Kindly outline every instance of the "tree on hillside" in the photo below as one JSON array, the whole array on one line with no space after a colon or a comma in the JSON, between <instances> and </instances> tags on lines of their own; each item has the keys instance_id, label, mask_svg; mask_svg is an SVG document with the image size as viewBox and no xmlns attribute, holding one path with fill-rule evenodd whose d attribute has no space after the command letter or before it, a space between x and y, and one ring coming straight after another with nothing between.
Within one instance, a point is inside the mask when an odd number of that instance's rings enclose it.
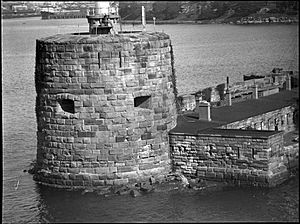
<instances>
[{"instance_id":1,"label":"tree on hillside","mask_svg":"<svg viewBox=\"0 0 300 224\"><path fill-rule=\"evenodd\" d=\"M129 20L134 20L141 19L141 6L144 5L146 9L146 19L151 21L154 16L159 20L182 19L182 18L204 20L216 19L222 16L231 9L235 12L230 18L235 18L246 17L251 14L256 13L263 8L270 6L271 10L270 12L292 14L297 14L299 9L299 5L298 1L123 1L125 2L120 1L119 6L119 13L122 19Z\"/></svg>"},{"instance_id":2,"label":"tree on hillside","mask_svg":"<svg viewBox=\"0 0 300 224\"><path fill-rule=\"evenodd\" d=\"M153 3L153 11L152 9L153 17L154 15L157 19L164 20L168 20L176 18L180 13L181 9L181 2L177 1L171 1L173 2L165 1L160 1L162 2L156 1L158 2Z\"/></svg>"},{"instance_id":3,"label":"tree on hillside","mask_svg":"<svg viewBox=\"0 0 300 224\"><path fill-rule=\"evenodd\" d=\"M278 12L283 13L287 13L293 11L298 11L299 9L299 2L297 1L280 1L276 2L276 10L277 8Z\"/></svg>"},{"instance_id":4,"label":"tree on hillside","mask_svg":"<svg viewBox=\"0 0 300 224\"><path fill-rule=\"evenodd\" d=\"M231 2L231 7L235 12L235 16L239 16L242 17L247 16L250 14L258 12L261 8L263 3L265 2L260 2L260 4L257 4L257 1L233 1L235 2Z\"/></svg>"},{"instance_id":5,"label":"tree on hillside","mask_svg":"<svg viewBox=\"0 0 300 224\"><path fill-rule=\"evenodd\" d=\"M228 9L229 11L229 6L228 2L224 1L214 1L211 3L211 7L212 9L215 13L217 17L221 16L227 12Z\"/></svg>"},{"instance_id":6,"label":"tree on hillside","mask_svg":"<svg viewBox=\"0 0 300 224\"><path fill-rule=\"evenodd\" d=\"M201 8L201 12L200 9L197 14L198 14L197 19L202 20L206 20L215 19L225 14L230 8L229 6L230 6L228 1L212 1L210 2L209 2L202 4Z\"/></svg>"},{"instance_id":7,"label":"tree on hillside","mask_svg":"<svg viewBox=\"0 0 300 224\"><path fill-rule=\"evenodd\" d=\"M135 20L141 17L141 5L137 2L124 2L120 1L119 6L119 14L122 19L131 20Z\"/></svg>"}]
</instances>

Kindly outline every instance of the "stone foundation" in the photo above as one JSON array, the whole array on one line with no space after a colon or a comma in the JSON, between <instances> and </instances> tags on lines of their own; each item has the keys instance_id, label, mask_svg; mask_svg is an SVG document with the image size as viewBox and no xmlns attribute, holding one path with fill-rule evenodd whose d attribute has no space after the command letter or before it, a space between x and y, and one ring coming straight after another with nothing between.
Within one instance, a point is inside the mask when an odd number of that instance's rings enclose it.
<instances>
[{"instance_id":1,"label":"stone foundation","mask_svg":"<svg viewBox=\"0 0 300 224\"><path fill-rule=\"evenodd\" d=\"M173 164L174 171L179 172L190 178L197 178L209 180L231 182L235 184L252 185L256 186L269 187L275 186L281 183L287 179L289 175L289 169L287 159L288 157L291 164L298 156L298 146L292 146L293 150L283 146L283 132L271 131L248 131L227 129L222 131L216 129L211 131L206 130L207 133L192 135L176 133L170 133L171 157ZM288 151L289 157L286 156Z\"/></svg>"}]
</instances>

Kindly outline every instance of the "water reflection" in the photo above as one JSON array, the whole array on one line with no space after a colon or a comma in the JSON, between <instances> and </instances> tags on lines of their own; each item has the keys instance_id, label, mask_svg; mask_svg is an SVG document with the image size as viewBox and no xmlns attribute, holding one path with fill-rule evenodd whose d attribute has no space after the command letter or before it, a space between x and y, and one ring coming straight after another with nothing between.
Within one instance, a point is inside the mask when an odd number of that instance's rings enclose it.
<instances>
[{"instance_id":1,"label":"water reflection","mask_svg":"<svg viewBox=\"0 0 300 224\"><path fill-rule=\"evenodd\" d=\"M244 187L240 188L234 187L229 187L220 191L208 192L203 193L190 190L182 191L156 192L134 198L129 195L104 197L96 195L95 193L88 193L82 196L81 191L69 191L61 189L50 188L45 186L37 185L36 190L40 197L38 202L39 216L39 222L177 222L222 221L299 221L298 208L299 193L294 191L299 187L299 178L295 177L277 188L270 189L262 188Z\"/></svg>"},{"instance_id":2,"label":"water reflection","mask_svg":"<svg viewBox=\"0 0 300 224\"><path fill-rule=\"evenodd\" d=\"M36 156L36 119L34 110L36 93L34 83L35 53L35 39L57 34L58 30L69 33L75 26L80 25L80 33L88 30L86 19L58 20L42 20L38 18L24 18L19 19L3 20L3 126L3 211L3 222L10 223L65 222L128 222L132 221L149 222L176 222L223 221L240 220L247 221L256 220L295 221L299 220L298 209L299 202L298 179L271 190L231 189L221 192L214 192L210 194L185 192L154 193L138 198L132 198L128 196L105 198L90 194L83 195L79 192L67 192L63 190L52 189L38 185L32 180L32 176L22 173ZM177 80L179 93L189 92L224 82L224 77L229 76L231 82L242 80L242 75L251 72L268 72L274 67L280 67L299 70L298 55L298 25L290 25L258 26L246 27L226 25L179 25L156 25L158 31L164 30L171 38L174 49ZM21 175L19 188L15 191L16 178ZM67 24L67 29L62 29L61 24Z\"/></svg>"}]
</instances>

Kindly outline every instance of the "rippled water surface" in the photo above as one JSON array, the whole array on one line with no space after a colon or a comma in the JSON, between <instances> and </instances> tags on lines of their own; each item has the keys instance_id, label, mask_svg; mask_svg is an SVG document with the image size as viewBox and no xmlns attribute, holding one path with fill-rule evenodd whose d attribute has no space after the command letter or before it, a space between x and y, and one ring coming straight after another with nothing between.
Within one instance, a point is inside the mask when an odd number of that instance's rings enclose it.
<instances>
[{"instance_id":1,"label":"rippled water surface","mask_svg":"<svg viewBox=\"0 0 300 224\"><path fill-rule=\"evenodd\" d=\"M23 172L35 157L36 153L36 138L35 97L34 78L35 56L35 39L59 33L87 31L88 27L85 19L66 20L42 20L38 18L2 20L2 103L3 133L3 190L2 221L6 223L51 222L124 222L131 221L154 222L244 221L299 221L299 180L298 176L278 187L271 189L232 188L223 191L204 194L197 192L184 192L154 193L142 197L134 198L126 196L103 198L92 194L82 195L78 192L70 192L39 186L32 180L32 176ZM242 80L242 75L252 72L269 72L274 67L299 70L298 57L298 25L269 25L247 26L221 25L158 25L154 28L158 31L163 31L170 35L174 49L175 63L178 89L180 94L191 92L212 85L224 82L229 75L231 82ZM154 30L153 25L148 25L147 30ZM133 29L130 25L126 29Z\"/></svg>"}]
</instances>

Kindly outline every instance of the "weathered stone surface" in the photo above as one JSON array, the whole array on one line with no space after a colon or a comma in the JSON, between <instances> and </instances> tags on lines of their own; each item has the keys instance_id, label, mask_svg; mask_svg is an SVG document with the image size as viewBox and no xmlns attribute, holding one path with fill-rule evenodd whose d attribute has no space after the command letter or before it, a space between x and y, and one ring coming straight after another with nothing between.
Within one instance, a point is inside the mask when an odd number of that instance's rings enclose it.
<instances>
[{"instance_id":1,"label":"weathered stone surface","mask_svg":"<svg viewBox=\"0 0 300 224\"><path fill-rule=\"evenodd\" d=\"M38 141L37 164L38 169L48 168L50 173L57 172L55 180L66 174L68 184L82 187L86 186L117 185L125 184L130 180L148 178L154 169L163 168L160 172L167 173L171 168L167 163L169 156L162 156L163 152L169 152L168 139L160 136L167 136L168 131L174 127L177 119L175 99L176 89L175 82L172 88L165 88L171 80L175 80L171 67L173 66L170 57L171 43L167 34L157 32L155 33L138 33L129 35L123 34L113 36L101 35L93 37L82 35L63 34L44 38L36 41L37 58L36 65L36 89L37 93L36 108L38 124ZM146 145L152 140L161 143L158 150L150 147L144 150L149 156L136 161L140 147ZM41 173L38 177L42 182L47 180L46 173ZM144 48L145 43L151 47ZM60 185L67 182L59 181ZM53 169L53 162L57 163Z\"/></svg>"},{"instance_id":2,"label":"weathered stone surface","mask_svg":"<svg viewBox=\"0 0 300 224\"><path fill-rule=\"evenodd\" d=\"M146 192L150 192L154 190L153 186L148 182L142 182L140 188L140 190Z\"/></svg>"},{"instance_id":3,"label":"weathered stone surface","mask_svg":"<svg viewBox=\"0 0 300 224\"><path fill-rule=\"evenodd\" d=\"M133 197L137 197L141 196L141 193L137 190L133 189L130 191L130 195Z\"/></svg>"},{"instance_id":4,"label":"weathered stone surface","mask_svg":"<svg viewBox=\"0 0 300 224\"><path fill-rule=\"evenodd\" d=\"M282 156L283 154L290 153L292 158L296 158L297 154L296 147L298 147L298 143L293 146L288 146L284 147L282 139L283 132L275 132L267 138L263 138L244 135L240 134L235 136L207 134L203 135L200 134L195 137L194 135L170 133L171 158L174 162L174 168L177 172L182 173L189 178L198 178L211 180L228 181L232 180L239 184L246 184L264 186L272 186L280 183L286 179L287 168L289 163L286 156ZM195 185L191 184L192 188Z\"/></svg>"}]
</instances>

